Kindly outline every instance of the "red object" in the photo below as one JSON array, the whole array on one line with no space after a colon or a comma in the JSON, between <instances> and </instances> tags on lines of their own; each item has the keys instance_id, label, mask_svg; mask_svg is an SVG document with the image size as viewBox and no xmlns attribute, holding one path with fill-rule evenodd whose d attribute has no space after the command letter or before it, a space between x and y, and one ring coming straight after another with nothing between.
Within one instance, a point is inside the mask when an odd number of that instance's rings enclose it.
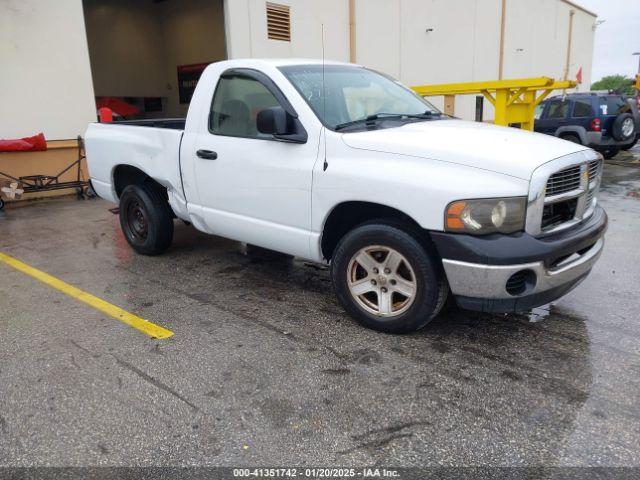
<instances>
[{"instance_id":1,"label":"red object","mask_svg":"<svg viewBox=\"0 0 640 480\"><path fill-rule=\"evenodd\" d=\"M118 98L114 97L101 97L96 100L96 107L100 109L105 107L110 109L114 112L124 117L140 113L140 109L135 106L128 103Z\"/></svg>"},{"instance_id":2,"label":"red object","mask_svg":"<svg viewBox=\"0 0 640 480\"><path fill-rule=\"evenodd\" d=\"M601 131L601 126L600 119L598 118L594 118L591 122L590 127L590 131L599 132Z\"/></svg>"},{"instance_id":3,"label":"red object","mask_svg":"<svg viewBox=\"0 0 640 480\"><path fill-rule=\"evenodd\" d=\"M578 84L582 84L583 79L582 78L582 68L581 66L576 75L576 80Z\"/></svg>"},{"instance_id":4,"label":"red object","mask_svg":"<svg viewBox=\"0 0 640 480\"><path fill-rule=\"evenodd\" d=\"M47 150L47 144L43 133L40 133L34 136L18 139L0 140L0 152L36 151L43 151Z\"/></svg>"},{"instance_id":5,"label":"red object","mask_svg":"<svg viewBox=\"0 0 640 480\"><path fill-rule=\"evenodd\" d=\"M101 123L108 123L113 122L113 112L110 108L106 107L101 107L98 111L100 124Z\"/></svg>"}]
</instances>

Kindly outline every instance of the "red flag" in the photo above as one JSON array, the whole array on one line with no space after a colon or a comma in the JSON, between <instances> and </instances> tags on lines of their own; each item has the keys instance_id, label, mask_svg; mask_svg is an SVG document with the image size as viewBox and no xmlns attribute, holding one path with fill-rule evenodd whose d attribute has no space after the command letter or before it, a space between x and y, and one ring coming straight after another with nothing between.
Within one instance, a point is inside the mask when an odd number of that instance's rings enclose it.
<instances>
[{"instance_id":1,"label":"red flag","mask_svg":"<svg viewBox=\"0 0 640 480\"><path fill-rule=\"evenodd\" d=\"M582 84L582 67L580 67L576 75L576 80L578 84Z\"/></svg>"}]
</instances>

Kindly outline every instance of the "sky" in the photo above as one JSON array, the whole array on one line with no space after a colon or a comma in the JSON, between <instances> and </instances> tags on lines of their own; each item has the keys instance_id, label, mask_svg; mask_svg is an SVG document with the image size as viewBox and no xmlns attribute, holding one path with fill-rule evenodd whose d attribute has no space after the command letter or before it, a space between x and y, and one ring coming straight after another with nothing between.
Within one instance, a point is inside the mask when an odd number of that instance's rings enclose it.
<instances>
[{"instance_id":1,"label":"sky","mask_svg":"<svg viewBox=\"0 0 640 480\"><path fill-rule=\"evenodd\" d=\"M640 52L640 0L572 0L577 4L599 15L597 21L605 21L596 27L593 63L592 83L607 75L620 74L633 78L638 71L639 56L631 56L635 52Z\"/></svg>"}]
</instances>

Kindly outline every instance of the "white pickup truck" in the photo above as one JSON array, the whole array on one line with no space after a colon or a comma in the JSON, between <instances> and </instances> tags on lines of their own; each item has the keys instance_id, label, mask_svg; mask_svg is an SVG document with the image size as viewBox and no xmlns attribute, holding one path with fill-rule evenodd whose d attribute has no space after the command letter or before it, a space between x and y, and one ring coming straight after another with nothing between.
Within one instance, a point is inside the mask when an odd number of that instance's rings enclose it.
<instances>
[{"instance_id":1,"label":"white pickup truck","mask_svg":"<svg viewBox=\"0 0 640 480\"><path fill-rule=\"evenodd\" d=\"M585 278L601 253L608 218L596 199L603 168L601 155L588 148L542 134L452 119L390 77L357 65L288 59L284 60L234 60L210 64L199 81L186 118L91 124L86 133L86 150L92 185L99 196L119 204L120 224L128 242L139 254L156 255L170 247L175 217L191 223L199 230L318 262L329 262L335 291L343 308L365 326L387 332L409 332L421 328L438 314L450 293L461 308L499 312L525 310L558 299Z\"/></svg>"}]
</instances>

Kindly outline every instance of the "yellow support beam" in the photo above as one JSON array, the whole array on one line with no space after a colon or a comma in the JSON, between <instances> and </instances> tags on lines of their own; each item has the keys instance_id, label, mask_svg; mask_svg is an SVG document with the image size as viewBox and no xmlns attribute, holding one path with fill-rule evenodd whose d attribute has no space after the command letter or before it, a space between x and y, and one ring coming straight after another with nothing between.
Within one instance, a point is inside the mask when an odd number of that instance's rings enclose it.
<instances>
[{"instance_id":1,"label":"yellow support beam","mask_svg":"<svg viewBox=\"0 0 640 480\"><path fill-rule=\"evenodd\" d=\"M558 81L548 77L536 77L519 79L432 85L424 85L412 87L415 92L422 96L445 96L448 100L448 105L452 105L454 95L482 94L495 108L495 124L506 126L513 124L520 124L520 128L533 131L535 107L554 90L562 90L575 87L577 82L569 81Z\"/></svg>"}]
</instances>

